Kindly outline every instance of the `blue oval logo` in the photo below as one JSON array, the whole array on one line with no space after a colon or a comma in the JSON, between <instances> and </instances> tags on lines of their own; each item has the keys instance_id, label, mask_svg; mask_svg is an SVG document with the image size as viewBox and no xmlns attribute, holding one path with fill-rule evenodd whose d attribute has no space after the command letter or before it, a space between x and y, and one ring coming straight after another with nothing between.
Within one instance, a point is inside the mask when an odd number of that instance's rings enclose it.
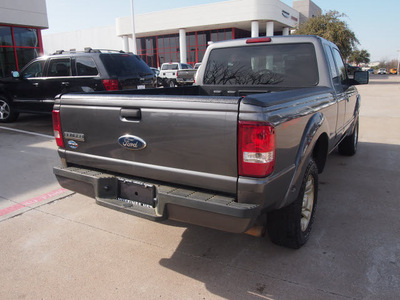
<instances>
[{"instance_id":1,"label":"blue oval logo","mask_svg":"<svg viewBox=\"0 0 400 300\"><path fill-rule=\"evenodd\" d=\"M118 143L123 147L130 150L140 150L144 149L147 145L145 141L142 139L138 137L130 135L124 135L126 136L122 136L118 139Z\"/></svg>"},{"instance_id":2,"label":"blue oval logo","mask_svg":"<svg viewBox=\"0 0 400 300\"><path fill-rule=\"evenodd\" d=\"M72 140L71 140L69 141L68 142L68 146L73 149L79 148L78 147L78 143Z\"/></svg>"}]
</instances>

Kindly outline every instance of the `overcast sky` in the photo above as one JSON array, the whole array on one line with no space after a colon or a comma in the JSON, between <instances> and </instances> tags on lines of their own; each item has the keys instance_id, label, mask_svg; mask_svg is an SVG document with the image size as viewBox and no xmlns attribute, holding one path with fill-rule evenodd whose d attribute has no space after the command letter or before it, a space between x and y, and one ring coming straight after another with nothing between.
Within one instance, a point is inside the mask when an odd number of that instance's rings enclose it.
<instances>
[{"instance_id":1,"label":"overcast sky","mask_svg":"<svg viewBox=\"0 0 400 300\"><path fill-rule=\"evenodd\" d=\"M367 50L371 55L371 61L398 59L400 47L400 0L395 0L313 0L324 12L335 10L348 16L342 20L347 22L350 29L354 31L360 43L357 48ZM46 0L49 25L49 29L42 31L43 35L95 27L114 25L116 18L131 15L131 0L114 0L110 1L100 0ZM223 0L153 0L149 1L139 0L134 0L134 8L135 14L140 14L169 9L225 1ZM282 0L285 4L292 6L292 0Z\"/></svg>"}]
</instances>

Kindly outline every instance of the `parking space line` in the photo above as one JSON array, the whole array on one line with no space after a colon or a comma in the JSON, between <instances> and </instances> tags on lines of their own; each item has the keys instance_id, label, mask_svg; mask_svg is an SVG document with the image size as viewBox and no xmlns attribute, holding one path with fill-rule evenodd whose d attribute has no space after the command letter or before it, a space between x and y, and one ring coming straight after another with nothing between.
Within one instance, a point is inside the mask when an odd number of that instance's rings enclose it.
<instances>
[{"instance_id":1,"label":"parking space line","mask_svg":"<svg viewBox=\"0 0 400 300\"><path fill-rule=\"evenodd\" d=\"M28 134L44 137L53 139L54 137L55 136L49 135L48 135L32 132L18 129L6 127L0 126L0 130L1 129L12 131Z\"/></svg>"},{"instance_id":2,"label":"parking space line","mask_svg":"<svg viewBox=\"0 0 400 300\"><path fill-rule=\"evenodd\" d=\"M68 191L67 189L61 188L56 190L55 190L42 195L22 202L0 210L0 217L18 210L32 205L62 194Z\"/></svg>"}]
</instances>

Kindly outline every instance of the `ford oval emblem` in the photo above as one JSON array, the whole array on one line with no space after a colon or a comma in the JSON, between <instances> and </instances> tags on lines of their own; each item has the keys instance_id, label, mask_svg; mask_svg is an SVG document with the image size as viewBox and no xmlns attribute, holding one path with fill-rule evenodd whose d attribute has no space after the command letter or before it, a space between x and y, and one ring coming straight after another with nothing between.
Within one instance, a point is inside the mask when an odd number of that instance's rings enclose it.
<instances>
[{"instance_id":1,"label":"ford oval emblem","mask_svg":"<svg viewBox=\"0 0 400 300\"><path fill-rule=\"evenodd\" d=\"M118 143L123 147L130 150L140 150L144 149L147 145L145 141L142 139L138 137L131 135L124 135L126 136L122 136L118 139Z\"/></svg>"},{"instance_id":2,"label":"ford oval emblem","mask_svg":"<svg viewBox=\"0 0 400 300\"><path fill-rule=\"evenodd\" d=\"M77 149L78 147L78 145L75 141L71 140L69 141L68 142L68 146L73 149Z\"/></svg>"}]
</instances>

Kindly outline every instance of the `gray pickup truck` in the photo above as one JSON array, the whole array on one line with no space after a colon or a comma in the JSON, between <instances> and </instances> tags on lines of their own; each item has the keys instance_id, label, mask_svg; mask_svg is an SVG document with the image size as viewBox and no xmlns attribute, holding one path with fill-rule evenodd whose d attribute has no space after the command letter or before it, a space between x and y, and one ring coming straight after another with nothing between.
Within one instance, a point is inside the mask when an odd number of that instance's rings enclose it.
<instances>
[{"instance_id":1,"label":"gray pickup truck","mask_svg":"<svg viewBox=\"0 0 400 300\"><path fill-rule=\"evenodd\" d=\"M171 219L231 232L261 235L267 230L270 238L275 244L298 249L308 240L314 219L318 193L318 174L323 171L328 154L337 148L343 155L354 155L357 149L360 97L354 85L368 83L368 72L354 72L354 78L349 78L338 49L334 44L315 36L277 36L227 41L213 44L208 47L202 65L196 76L196 86L172 88L62 95L56 99L53 114L54 131L62 166L54 167L54 172L62 187L96 198L98 204L154 220Z\"/></svg>"}]
</instances>

